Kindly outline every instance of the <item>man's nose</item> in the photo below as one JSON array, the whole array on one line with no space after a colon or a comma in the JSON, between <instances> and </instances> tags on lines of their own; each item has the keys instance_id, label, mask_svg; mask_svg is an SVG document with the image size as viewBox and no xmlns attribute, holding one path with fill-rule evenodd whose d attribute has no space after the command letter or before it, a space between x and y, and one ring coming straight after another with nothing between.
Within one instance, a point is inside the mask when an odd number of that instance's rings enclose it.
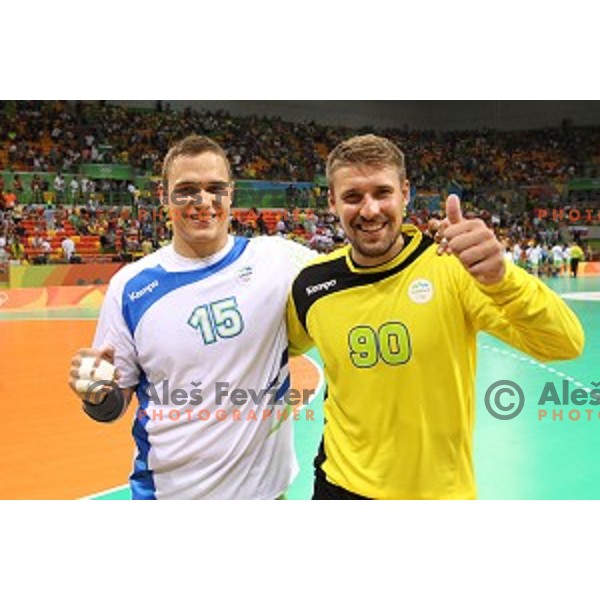
<instances>
[{"instance_id":1,"label":"man's nose","mask_svg":"<svg viewBox=\"0 0 600 600\"><path fill-rule=\"evenodd\" d=\"M214 196L205 190L201 190L193 195L193 199L192 206L201 206L210 207L214 198Z\"/></svg>"},{"instance_id":2,"label":"man's nose","mask_svg":"<svg viewBox=\"0 0 600 600\"><path fill-rule=\"evenodd\" d=\"M195 213L201 216L204 215L208 215L212 206L210 194L203 191L199 191L190 195L185 198L183 208L184 214L188 215Z\"/></svg>"},{"instance_id":3,"label":"man's nose","mask_svg":"<svg viewBox=\"0 0 600 600\"><path fill-rule=\"evenodd\" d=\"M360 212L360 215L364 218L371 219L378 215L380 211L380 206L378 201L369 194L367 194L364 199Z\"/></svg>"}]
</instances>

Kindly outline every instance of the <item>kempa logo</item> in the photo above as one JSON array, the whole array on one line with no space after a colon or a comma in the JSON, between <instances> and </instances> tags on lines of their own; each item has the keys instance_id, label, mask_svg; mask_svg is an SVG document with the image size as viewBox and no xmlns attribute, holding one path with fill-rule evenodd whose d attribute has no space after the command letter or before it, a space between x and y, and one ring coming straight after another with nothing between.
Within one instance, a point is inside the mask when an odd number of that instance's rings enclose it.
<instances>
[{"instance_id":1,"label":"kempa logo","mask_svg":"<svg viewBox=\"0 0 600 600\"><path fill-rule=\"evenodd\" d=\"M336 279L331 279L331 280L311 286L307 287L306 290L307 295L309 296L320 291L328 291L332 287L338 284Z\"/></svg>"},{"instance_id":2,"label":"kempa logo","mask_svg":"<svg viewBox=\"0 0 600 600\"><path fill-rule=\"evenodd\" d=\"M137 291L129 293L129 297L130 301L134 301L140 298L144 295L153 291L159 284L158 280L154 280L143 288Z\"/></svg>"}]
</instances>

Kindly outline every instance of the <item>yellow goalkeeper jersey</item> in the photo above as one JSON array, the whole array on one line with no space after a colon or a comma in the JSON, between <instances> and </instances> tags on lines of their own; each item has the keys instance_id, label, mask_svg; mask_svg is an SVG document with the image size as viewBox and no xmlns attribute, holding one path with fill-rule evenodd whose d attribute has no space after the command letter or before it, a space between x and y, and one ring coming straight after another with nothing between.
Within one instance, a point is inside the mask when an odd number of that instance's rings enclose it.
<instances>
[{"instance_id":1,"label":"yellow goalkeeper jersey","mask_svg":"<svg viewBox=\"0 0 600 600\"><path fill-rule=\"evenodd\" d=\"M323 470L328 481L361 496L377 499L407 498L422 499L466 499L476 497L473 458L474 399L477 331L485 331L541 360L570 359L582 351L584 335L577 317L553 291L518 267L508 263L502 282L489 286L480 285L453 256L437 256L436 245L411 225L403 226L405 245L399 256L380 266L367 268L353 264L348 246L318 259L303 269L295 280L288 304L288 323L291 353L299 354L316 344L324 362L327 391L324 405L325 421L323 440L315 465Z\"/></svg>"}]
</instances>

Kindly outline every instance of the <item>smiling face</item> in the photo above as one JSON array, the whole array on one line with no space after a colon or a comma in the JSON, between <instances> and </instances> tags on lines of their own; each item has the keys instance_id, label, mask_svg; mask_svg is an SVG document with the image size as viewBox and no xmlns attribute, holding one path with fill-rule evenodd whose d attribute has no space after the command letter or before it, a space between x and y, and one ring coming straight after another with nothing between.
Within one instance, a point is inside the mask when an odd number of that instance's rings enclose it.
<instances>
[{"instance_id":1,"label":"smiling face","mask_svg":"<svg viewBox=\"0 0 600 600\"><path fill-rule=\"evenodd\" d=\"M180 155L174 159L168 171L168 205L173 223L173 242L175 251L185 257L204 257L213 254L223 248L227 241L230 208L232 202L233 184L230 179L228 169L224 158L213 152L208 151L195 155Z\"/></svg>"},{"instance_id":2,"label":"smiling face","mask_svg":"<svg viewBox=\"0 0 600 600\"><path fill-rule=\"evenodd\" d=\"M352 246L351 255L355 262L362 266L373 266L381 264L396 256L403 246L401 232L404 210L409 200L409 181L400 175L396 167L383 165L352 164L338 167L331 175L329 195L329 205L332 212L338 216L345 233Z\"/></svg>"}]
</instances>

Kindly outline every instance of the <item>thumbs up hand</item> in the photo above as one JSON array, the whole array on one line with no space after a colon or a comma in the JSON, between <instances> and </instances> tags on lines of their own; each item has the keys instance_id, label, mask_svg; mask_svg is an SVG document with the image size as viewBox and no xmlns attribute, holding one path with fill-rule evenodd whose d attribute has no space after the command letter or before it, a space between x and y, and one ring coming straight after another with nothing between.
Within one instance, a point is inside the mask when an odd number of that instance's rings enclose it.
<instances>
[{"instance_id":1,"label":"thumbs up hand","mask_svg":"<svg viewBox=\"0 0 600 600\"><path fill-rule=\"evenodd\" d=\"M455 195L449 195L446 204L446 216L437 235L443 237L437 253L441 254L445 252L456 256L471 275L481 283L485 285L490 285L501 281L504 276L505 270L503 250L493 231L480 219L465 219L462 214L460 199Z\"/></svg>"},{"instance_id":2,"label":"thumbs up hand","mask_svg":"<svg viewBox=\"0 0 600 600\"><path fill-rule=\"evenodd\" d=\"M446 204L446 214L449 224L455 225L459 223L465 219L462 214L461 203L460 198L452 193L447 199Z\"/></svg>"}]
</instances>

